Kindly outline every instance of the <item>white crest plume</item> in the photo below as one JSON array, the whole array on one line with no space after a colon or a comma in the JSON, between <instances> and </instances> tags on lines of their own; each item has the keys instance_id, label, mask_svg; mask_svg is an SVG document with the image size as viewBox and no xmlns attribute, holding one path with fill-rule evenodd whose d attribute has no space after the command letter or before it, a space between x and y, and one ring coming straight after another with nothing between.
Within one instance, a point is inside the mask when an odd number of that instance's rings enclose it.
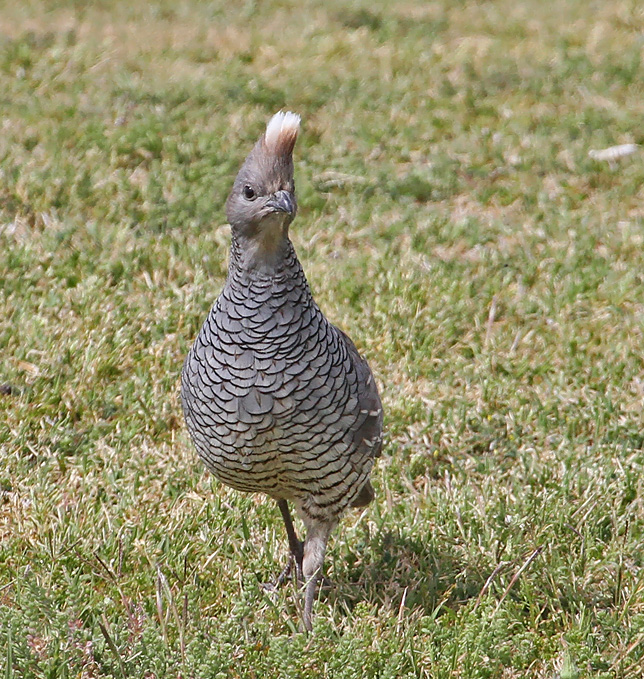
<instances>
[{"instance_id":1,"label":"white crest plume","mask_svg":"<svg viewBox=\"0 0 644 679\"><path fill-rule=\"evenodd\" d=\"M300 115L288 111L280 111L273 115L267 126L264 138L264 144L269 151L279 154L292 152L300 127Z\"/></svg>"}]
</instances>

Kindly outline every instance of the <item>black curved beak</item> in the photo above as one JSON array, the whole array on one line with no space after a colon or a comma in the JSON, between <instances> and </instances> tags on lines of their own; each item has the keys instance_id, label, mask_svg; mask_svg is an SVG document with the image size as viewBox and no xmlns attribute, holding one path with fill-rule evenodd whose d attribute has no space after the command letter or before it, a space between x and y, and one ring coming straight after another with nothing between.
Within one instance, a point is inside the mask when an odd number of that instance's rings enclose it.
<instances>
[{"instance_id":1,"label":"black curved beak","mask_svg":"<svg viewBox=\"0 0 644 679\"><path fill-rule=\"evenodd\" d=\"M295 214L297 207L294 195L290 191L280 190L275 193L267 203L267 206L278 212L283 212L293 217Z\"/></svg>"}]
</instances>

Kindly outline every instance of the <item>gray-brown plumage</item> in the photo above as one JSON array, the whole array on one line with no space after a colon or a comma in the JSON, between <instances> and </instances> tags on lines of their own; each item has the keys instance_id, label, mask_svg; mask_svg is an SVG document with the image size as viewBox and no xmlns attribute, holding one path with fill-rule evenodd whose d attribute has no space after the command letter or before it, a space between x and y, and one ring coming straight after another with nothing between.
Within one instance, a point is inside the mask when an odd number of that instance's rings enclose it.
<instances>
[{"instance_id":1,"label":"gray-brown plumage","mask_svg":"<svg viewBox=\"0 0 644 679\"><path fill-rule=\"evenodd\" d=\"M241 491L262 492L277 500L284 519L298 578L306 583L303 625L310 631L312 607L330 533L347 507L367 505L374 497L369 479L374 459L381 453L382 405L370 369L348 336L327 321L312 297L287 231L296 211L292 155L299 128L299 115L281 112L274 116L240 170L226 204L232 235L228 277L184 364L181 393L186 422L196 449L210 471L221 481ZM287 502L292 501L308 532L304 544L296 538Z\"/></svg>"}]
</instances>

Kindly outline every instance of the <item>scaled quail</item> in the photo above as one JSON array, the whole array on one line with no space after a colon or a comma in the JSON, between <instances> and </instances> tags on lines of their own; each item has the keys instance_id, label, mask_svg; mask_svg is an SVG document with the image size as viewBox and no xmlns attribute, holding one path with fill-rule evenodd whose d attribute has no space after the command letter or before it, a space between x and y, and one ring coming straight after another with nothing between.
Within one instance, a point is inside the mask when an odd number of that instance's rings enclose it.
<instances>
[{"instance_id":1,"label":"scaled quail","mask_svg":"<svg viewBox=\"0 0 644 679\"><path fill-rule=\"evenodd\" d=\"M380 456L382 436L382 405L370 368L347 335L328 322L313 299L287 230L296 213L292 152L299 132L300 116L290 112L277 112L241 167L225 206L232 233L228 278L185 361L182 375L181 396L186 423L195 447L209 470L222 482L240 491L263 492L277 501L284 520L298 581L305 584L303 623L307 631L312 630L312 610L329 536L345 509L368 504L375 496L369 479L375 457ZM297 539L287 502L293 503L307 530L304 544Z\"/></svg>"}]
</instances>

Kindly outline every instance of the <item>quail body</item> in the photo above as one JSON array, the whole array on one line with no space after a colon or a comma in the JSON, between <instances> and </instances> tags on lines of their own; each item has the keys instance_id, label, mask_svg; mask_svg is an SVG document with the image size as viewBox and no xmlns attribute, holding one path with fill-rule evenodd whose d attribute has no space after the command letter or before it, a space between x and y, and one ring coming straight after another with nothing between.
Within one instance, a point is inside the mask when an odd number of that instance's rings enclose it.
<instances>
[{"instance_id":1,"label":"quail body","mask_svg":"<svg viewBox=\"0 0 644 679\"><path fill-rule=\"evenodd\" d=\"M226 204L232 235L228 277L183 365L181 393L184 415L195 448L209 470L222 482L240 491L264 493L276 500L284 519L292 557L298 577L306 584L303 623L307 631L312 629L312 608L330 533L347 507L366 505L374 496L369 479L375 457L380 454L382 435L382 406L370 368L347 335L330 323L315 303L287 231L296 211L292 153L299 130L299 115L279 112L271 120L241 168ZM291 501L308 531L304 543L298 541L288 509Z\"/></svg>"}]
</instances>

